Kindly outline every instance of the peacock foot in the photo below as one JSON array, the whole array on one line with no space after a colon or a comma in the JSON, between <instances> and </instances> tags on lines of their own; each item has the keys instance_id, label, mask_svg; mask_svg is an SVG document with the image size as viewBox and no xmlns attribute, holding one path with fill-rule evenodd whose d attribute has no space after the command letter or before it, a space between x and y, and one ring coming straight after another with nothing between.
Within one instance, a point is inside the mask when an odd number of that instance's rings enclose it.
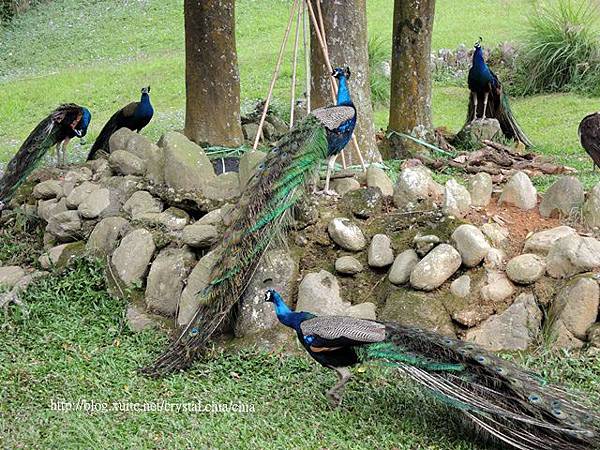
<instances>
[{"instance_id":1,"label":"peacock foot","mask_svg":"<svg viewBox=\"0 0 600 450\"><path fill-rule=\"evenodd\" d=\"M334 409L338 408L341 404L342 399L342 395L339 393L335 391L329 391L327 394L328 399L331 406Z\"/></svg>"}]
</instances>

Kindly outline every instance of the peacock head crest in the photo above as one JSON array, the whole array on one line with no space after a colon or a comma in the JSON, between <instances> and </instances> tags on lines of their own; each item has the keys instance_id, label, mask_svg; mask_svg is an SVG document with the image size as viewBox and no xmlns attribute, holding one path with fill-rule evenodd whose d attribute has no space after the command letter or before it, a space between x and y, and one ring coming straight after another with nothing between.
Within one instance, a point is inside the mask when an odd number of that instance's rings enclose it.
<instances>
[{"instance_id":1,"label":"peacock head crest","mask_svg":"<svg viewBox=\"0 0 600 450\"><path fill-rule=\"evenodd\" d=\"M141 93L144 94L149 94L150 90L150 86L146 86L148 87L144 87L141 89Z\"/></svg>"},{"instance_id":2,"label":"peacock head crest","mask_svg":"<svg viewBox=\"0 0 600 450\"><path fill-rule=\"evenodd\" d=\"M479 49L481 48L481 44L483 39L481 36L479 38L474 45L475 49Z\"/></svg>"},{"instance_id":3,"label":"peacock head crest","mask_svg":"<svg viewBox=\"0 0 600 450\"><path fill-rule=\"evenodd\" d=\"M349 79L351 75L350 69L347 65L346 68L341 68L339 67L334 69L331 75L333 77L339 79L342 77Z\"/></svg>"},{"instance_id":4,"label":"peacock head crest","mask_svg":"<svg viewBox=\"0 0 600 450\"><path fill-rule=\"evenodd\" d=\"M280 295L274 289L268 288L265 293L264 302L266 302L275 303L276 299L276 296Z\"/></svg>"}]
</instances>

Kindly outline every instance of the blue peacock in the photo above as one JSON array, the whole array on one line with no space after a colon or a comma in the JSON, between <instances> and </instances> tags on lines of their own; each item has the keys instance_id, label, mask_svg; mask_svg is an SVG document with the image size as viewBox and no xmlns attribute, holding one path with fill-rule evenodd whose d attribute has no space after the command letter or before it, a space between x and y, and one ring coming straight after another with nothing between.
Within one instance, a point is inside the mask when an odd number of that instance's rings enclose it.
<instances>
[{"instance_id":1,"label":"blue peacock","mask_svg":"<svg viewBox=\"0 0 600 450\"><path fill-rule=\"evenodd\" d=\"M497 119L503 133L506 138L522 142L527 148L533 145L529 139L522 130L516 120L511 110L508 96L504 93L502 85L497 76L493 73L484 60L481 42L481 36L475 44L475 49L473 54L472 65L468 74L468 85L470 92L470 98L467 117L467 123L471 122L479 117L482 119L491 118Z\"/></svg>"},{"instance_id":2,"label":"blue peacock","mask_svg":"<svg viewBox=\"0 0 600 450\"><path fill-rule=\"evenodd\" d=\"M57 165L64 165L66 146L73 137L84 138L91 120L91 113L87 108L74 104L62 104L37 125L8 164L4 174L0 181L0 210L9 202L20 185L34 169L51 147L57 145Z\"/></svg>"},{"instance_id":3,"label":"blue peacock","mask_svg":"<svg viewBox=\"0 0 600 450\"><path fill-rule=\"evenodd\" d=\"M313 359L325 367L335 370L339 380L327 394L333 405L338 406L341 402L344 387L351 377L350 367L360 363L376 363L396 368L439 400L460 412L492 441L498 441L512 448L524 450L579 450L600 448L599 409L587 410L575 395L558 386L546 384L542 378L469 343L412 327L342 316L316 316L310 313L292 311L277 291L268 289L264 300L274 304L277 317L282 324L294 330L301 344Z\"/></svg>"},{"instance_id":4,"label":"blue peacock","mask_svg":"<svg viewBox=\"0 0 600 450\"><path fill-rule=\"evenodd\" d=\"M93 145L88 155L87 160L95 159L100 151L109 151L109 138L118 130L124 127L139 133L151 120L154 114L154 110L150 100L150 85L141 89L141 98L139 102L132 102L127 105L118 111L107 121Z\"/></svg>"},{"instance_id":5,"label":"blue peacock","mask_svg":"<svg viewBox=\"0 0 600 450\"><path fill-rule=\"evenodd\" d=\"M314 178L322 162L329 157L326 190L334 157L343 150L351 138L356 122L356 110L350 96L347 80L350 75L349 69L336 68L331 75L339 82L337 105L315 110L272 149L260 165L237 204L231 226L225 234L216 265L211 275L208 289L198 293L200 305L192 320L165 352L149 367L142 370L148 375L157 376L188 367L211 338L231 317L262 256L272 242L286 231L290 211L306 193L307 187Z\"/></svg>"}]
</instances>

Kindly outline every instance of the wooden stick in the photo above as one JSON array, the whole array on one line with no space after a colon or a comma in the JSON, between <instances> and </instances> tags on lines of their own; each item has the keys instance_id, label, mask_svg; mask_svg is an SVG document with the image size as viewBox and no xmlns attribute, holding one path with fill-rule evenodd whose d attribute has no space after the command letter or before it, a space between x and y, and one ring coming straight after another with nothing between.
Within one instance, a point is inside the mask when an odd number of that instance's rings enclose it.
<instances>
[{"instance_id":1,"label":"wooden stick","mask_svg":"<svg viewBox=\"0 0 600 450\"><path fill-rule=\"evenodd\" d=\"M294 47L293 60L292 77L291 98L290 121L290 131L293 127L294 123L295 100L296 86L297 67L298 51L299 42L300 26L300 21L302 14L302 9L299 8L298 11L296 23L296 30Z\"/></svg>"},{"instance_id":2,"label":"wooden stick","mask_svg":"<svg viewBox=\"0 0 600 450\"><path fill-rule=\"evenodd\" d=\"M298 0L294 0L292 5L288 22L283 41L280 48L278 59L273 75L262 115L259 124L256 137L252 148L253 152L257 149L269 106L275 84L278 76L282 61L285 48L290 32L296 7L298 3Z\"/></svg>"},{"instance_id":3,"label":"wooden stick","mask_svg":"<svg viewBox=\"0 0 600 450\"><path fill-rule=\"evenodd\" d=\"M303 0L302 21L303 19L303 40L305 63L305 70L306 92L307 112L307 116L311 111L311 79L310 60L310 56L307 44L308 29L307 28L308 22L306 21L307 1L309 0Z\"/></svg>"}]
</instances>

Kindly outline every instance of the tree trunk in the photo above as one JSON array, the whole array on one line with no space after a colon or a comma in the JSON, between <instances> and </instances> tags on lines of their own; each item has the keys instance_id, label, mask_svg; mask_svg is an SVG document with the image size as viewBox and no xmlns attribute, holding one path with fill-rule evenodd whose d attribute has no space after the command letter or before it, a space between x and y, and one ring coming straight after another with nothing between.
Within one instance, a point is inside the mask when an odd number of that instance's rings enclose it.
<instances>
[{"instance_id":1,"label":"tree trunk","mask_svg":"<svg viewBox=\"0 0 600 450\"><path fill-rule=\"evenodd\" d=\"M390 113L388 129L414 135L420 138L429 138L432 128L432 110L431 106L432 90L431 67L431 45L435 6L435 0L395 0L392 55Z\"/></svg>"},{"instance_id":2,"label":"tree trunk","mask_svg":"<svg viewBox=\"0 0 600 450\"><path fill-rule=\"evenodd\" d=\"M369 77L368 44L366 9L366 0L325 0L321 5L327 45L332 66L337 67L349 66L352 74L349 83L351 95L357 110L357 125L355 131L360 149L365 161L381 161L381 156L376 146L373 119L373 113ZM316 108L332 104L330 85L330 74L327 69L319 42L311 25L311 108ZM358 164L359 160L351 142L345 150L346 160L351 164ZM318 17L316 0L311 0L315 14Z\"/></svg>"},{"instance_id":3,"label":"tree trunk","mask_svg":"<svg viewBox=\"0 0 600 450\"><path fill-rule=\"evenodd\" d=\"M240 118L240 86L235 39L234 0L184 0L186 59L186 106L185 135L196 143L217 146L237 147L243 143L243 137Z\"/></svg>"}]
</instances>

